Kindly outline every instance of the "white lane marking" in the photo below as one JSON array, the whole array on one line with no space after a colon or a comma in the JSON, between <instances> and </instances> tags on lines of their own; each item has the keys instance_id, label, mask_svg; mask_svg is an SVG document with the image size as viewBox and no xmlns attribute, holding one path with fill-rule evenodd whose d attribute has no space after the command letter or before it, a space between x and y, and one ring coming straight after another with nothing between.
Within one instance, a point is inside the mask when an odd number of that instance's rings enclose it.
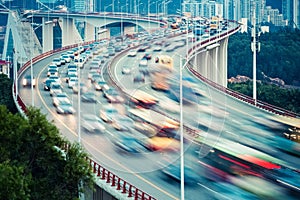
<instances>
[{"instance_id":1,"label":"white lane marking","mask_svg":"<svg viewBox=\"0 0 300 200\"><path fill-rule=\"evenodd\" d=\"M216 194L222 197L223 198L230 200L232 200L232 199L225 196L210 188L200 183L197 183L198 185L206 189L211 192Z\"/></svg>"}]
</instances>

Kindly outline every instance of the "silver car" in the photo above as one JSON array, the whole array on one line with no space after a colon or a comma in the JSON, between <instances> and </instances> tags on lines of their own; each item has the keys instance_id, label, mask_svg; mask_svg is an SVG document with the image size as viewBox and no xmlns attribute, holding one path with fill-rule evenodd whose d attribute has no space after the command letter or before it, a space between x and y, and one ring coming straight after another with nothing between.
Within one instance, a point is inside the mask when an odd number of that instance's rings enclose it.
<instances>
[{"instance_id":1,"label":"silver car","mask_svg":"<svg viewBox=\"0 0 300 200\"><path fill-rule=\"evenodd\" d=\"M93 133L100 133L104 132L106 128L105 127L102 123L102 120L98 117L96 115L88 114L83 116L82 115L82 120L81 124L82 128L88 132Z\"/></svg>"}]
</instances>

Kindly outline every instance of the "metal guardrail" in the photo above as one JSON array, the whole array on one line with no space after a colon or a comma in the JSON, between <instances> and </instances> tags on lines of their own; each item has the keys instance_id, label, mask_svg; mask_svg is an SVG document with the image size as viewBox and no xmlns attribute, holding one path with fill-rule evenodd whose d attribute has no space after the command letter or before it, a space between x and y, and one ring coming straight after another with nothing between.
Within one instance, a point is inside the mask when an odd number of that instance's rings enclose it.
<instances>
[{"instance_id":1,"label":"metal guardrail","mask_svg":"<svg viewBox=\"0 0 300 200\"><path fill-rule=\"evenodd\" d=\"M119 191L125 195L128 194L127 197L131 197L135 200L156 200L155 198L145 192L141 190L137 187L133 185L116 175L96 162L92 159L91 158L87 158L87 160L92 168L96 176L103 180L106 180L106 183L113 187L118 191ZM72 45L57 49L49 51L38 56L32 59L33 64L47 57L59 52L73 48L78 46L79 45L76 44ZM22 99L19 95L15 99L16 89L15 83L14 81L13 90L13 94L15 103L19 111L20 112L26 114L27 110L27 109L26 105ZM27 61L18 71L18 79L20 75L22 75L27 68L30 67L30 61ZM82 44L85 45L95 42L93 41L84 43ZM68 147L63 147L66 148Z\"/></svg>"},{"instance_id":2,"label":"metal guardrail","mask_svg":"<svg viewBox=\"0 0 300 200\"><path fill-rule=\"evenodd\" d=\"M200 73L193 69L191 65L188 65L188 70L192 73L198 78L204 82L221 91L233 97L242 101L250 104L258 108L280 115L293 118L300 118L300 114L292 112L282 108L269 104L260 100L256 100L256 101L252 98L248 96L232 90L222 86L206 78L200 74ZM196 49L201 48L206 44L212 40L224 37L229 34L231 34L239 29L239 27L236 27L236 28L220 35L221 36L216 36L211 39L201 42L196 45L188 50L188 55L192 54Z\"/></svg>"}]
</instances>

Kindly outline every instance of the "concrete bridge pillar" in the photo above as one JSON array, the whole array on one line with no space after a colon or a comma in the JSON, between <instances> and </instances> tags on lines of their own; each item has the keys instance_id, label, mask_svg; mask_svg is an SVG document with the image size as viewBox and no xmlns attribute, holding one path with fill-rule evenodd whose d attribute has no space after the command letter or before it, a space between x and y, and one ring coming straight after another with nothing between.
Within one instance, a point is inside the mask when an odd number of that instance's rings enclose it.
<instances>
[{"instance_id":1,"label":"concrete bridge pillar","mask_svg":"<svg viewBox=\"0 0 300 200\"><path fill-rule=\"evenodd\" d=\"M42 34L42 39L43 53L48 51L53 50L53 25L52 23L48 24L45 23L45 18L43 18L43 20L42 20L44 25L41 27L43 27Z\"/></svg>"},{"instance_id":2,"label":"concrete bridge pillar","mask_svg":"<svg viewBox=\"0 0 300 200\"><path fill-rule=\"evenodd\" d=\"M74 40L75 40L74 38L75 34L73 34L73 31L75 27L74 22L75 21L71 18L64 18L63 17L61 26L62 34L62 46L65 46L70 45L75 43Z\"/></svg>"},{"instance_id":3,"label":"concrete bridge pillar","mask_svg":"<svg viewBox=\"0 0 300 200\"><path fill-rule=\"evenodd\" d=\"M228 37L224 39L220 42L219 55L219 75L218 80L219 78L219 84L225 87L227 87L227 55Z\"/></svg>"},{"instance_id":4,"label":"concrete bridge pillar","mask_svg":"<svg viewBox=\"0 0 300 200\"><path fill-rule=\"evenodd\" d=\"M95 26L89 23L85 23L84 39L85 42L90 41L92 41L96 39Z\"/></svg>"},{"instance_id":5,"label":"concrete bridge pillar","mask_svg":"<svg viewBox=\"0 0 300 200\"><path fill-rule=\"evenodd\" d=\"M219 83L218 80L218 72L219 74L218 65L218 49L220 45L219 43L215 43L215 44L210 45L206 47L207 53L208 53L207 64L207 69L208 67L207 74L207 78L217 83Z\"/></svg>"},{"instance_id":6,"label":"concrete bridge pillar","mask_svg":"<svg viewBox=\"0 0 300 200\"><path fill-rule=\"evenodd\" d=\"M197 54L195 58L195 61L194 66L196 67L195 70L197 70L202 76L207 77L207 63L208 51L204 51L202 52Z\"/></svg>"}]
</instances>

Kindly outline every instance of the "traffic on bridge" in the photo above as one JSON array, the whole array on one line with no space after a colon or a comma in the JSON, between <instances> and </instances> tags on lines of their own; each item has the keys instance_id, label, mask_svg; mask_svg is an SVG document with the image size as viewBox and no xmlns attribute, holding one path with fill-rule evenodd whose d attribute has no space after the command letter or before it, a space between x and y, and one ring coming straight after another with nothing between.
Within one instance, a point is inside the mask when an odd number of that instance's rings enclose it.
<instances>
[{"instance_id":1,"label":"traffic on bridge","mask_svg":"<svg viewBox=\"0 0 300 200\"><path fill-rule=\"evenodd\" d=\"M205 19L190 21L184 19L165 27L157 28L149 32L142 32L121 37L113 37L92 42L84 42L45 53L33 59L32 69L28 62L18 71L19 79L16 85L18 95L16 99L23 109L33 104L47 115L48 119L53 121L65 137L74 142L80 137L81 143L90 155L90 162L98 176L107 180L107 184L120 190L128 196L137 199L179 199L181 195L180 184L180 162L183 155L184 169L185 199L297 199L300 192L300 174L299 167L300 145L282 136L292 127L299 127L299 118L278 115L280 108L276 111L262 102L256 106L239 94L224 89L224 70L205 68L206 75L202 76L199 72L204 65L215 66L218 59L208 52L216 48L222 52L221 42L240 29L240 25L236 22L219 19L217 27L214 20ZM209 81L213 73L219 73L212 78L219 84ZM204 60L198 57L201 53L208 55ZM28 77L33 69L33 78Z\"/></svg>"}]
</instances>

